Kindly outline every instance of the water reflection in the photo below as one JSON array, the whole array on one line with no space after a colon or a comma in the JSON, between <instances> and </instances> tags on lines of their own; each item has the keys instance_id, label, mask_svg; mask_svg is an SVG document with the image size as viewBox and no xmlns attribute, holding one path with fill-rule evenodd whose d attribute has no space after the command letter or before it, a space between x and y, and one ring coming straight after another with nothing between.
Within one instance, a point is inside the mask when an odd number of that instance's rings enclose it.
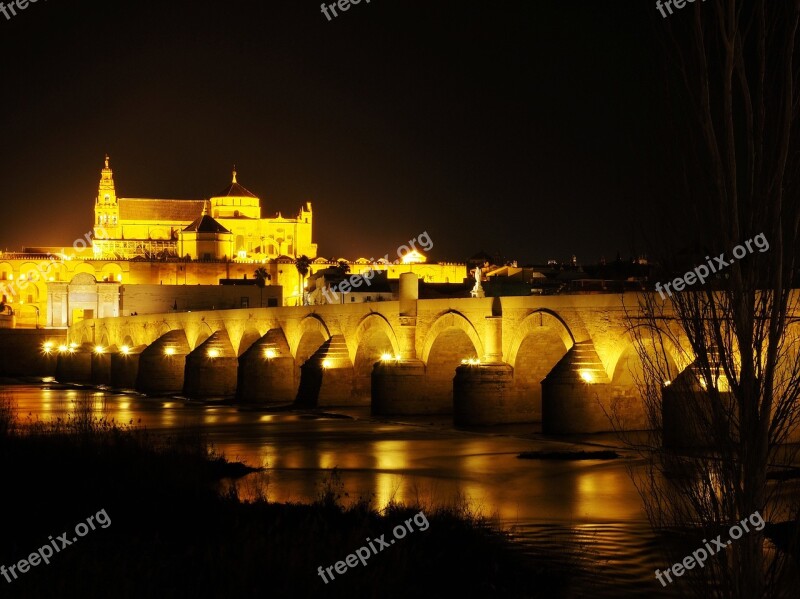
<instances>
[{"instance_id":1,"label":"water reflection","mask_svg":"<svg viewBox=\"0 0 800 599\"><path fill-rule=\"evenodd\" d=\"M496 514L506 525L514 525L522 542L540 542L548 533L584 548L590 544L603 559L612 560L617 573L657 593L651 572L661 564L636 491L622 461L552 462L519 460L516 454L532 448L532 441L521 436L473 434L441 427L403 425L359 419L321 418L289 413L265 413L231 406L190 404L183 401L69 389L24 386L7 388L13 394L21 416L45 421L79 412L125 424L133 422L153 431L201 430L217 448L231 458L267 468L265 474L249 477L239 487L244 496L265 492L270 500L307 502L316 498L330 469L337 467L349 499L368 498L379 508L392 500L442 505L464 498L487 515ZM616 583L607 592L593 588L594 596L619 596Z\"/></svg>"}]
</instances>

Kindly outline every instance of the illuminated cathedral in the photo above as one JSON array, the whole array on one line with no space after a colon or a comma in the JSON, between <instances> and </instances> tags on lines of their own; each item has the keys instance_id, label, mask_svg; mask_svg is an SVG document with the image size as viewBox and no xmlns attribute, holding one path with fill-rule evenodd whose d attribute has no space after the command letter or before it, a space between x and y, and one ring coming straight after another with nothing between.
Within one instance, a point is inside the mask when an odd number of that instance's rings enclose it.
<instances>
[{"instance_id":1,"label":"illuminated cathedral","mask_svg":"<svg viewBox=\"0 0 800 599\"><path fill-rule=\"evenodd\" d=\"M286 256L294 258L304 255L311 259L317 257L317 245L312 242L313 215L310 201L301 208L296 218L284 218L279 213L270 218L262 218L261 200L238 182L235 167L231 183L220 192L208 199L192 200L118 197L108 156L106 156L95 203L93 250L96 259L134 259L185 258L195 260L220 260L233 259L259 261Z\"/></svg>"},{"instance_id":2,"label":"illuminated cathedral","mask_svg":"<svg viewBox=\"0 0 800 599\"><path fill-rule=\"evenodd\" d=\"M375 271L391 280L412 271L422 280L433 283L461 282L467 276L464 263L430 263L416 250L412 259L398 263L385 259L321 258L312 239L313 214L310 201L301 208L296 218L283 218L280 213L263 219L261 199L238 182L235 167L231 182L218 194L206 199L118 198L109 159L106 155L94 204L94 221L91 234L76 240L72 247L29 247L20 252L0 252L0 317L11 317L10 324L0 322L0 327L64 327L89 318L173 311L260 306L299 305L320 295L318 273L328 273L346 261L353 276ZM349 301L375 301L387 298L371 288L368 293L350 293ZM267 289L242 290L241 283L254 283L257 269L262 275ZM307 256L307 272L301 275L296 259Z\"/></svg>"}]
</instances>

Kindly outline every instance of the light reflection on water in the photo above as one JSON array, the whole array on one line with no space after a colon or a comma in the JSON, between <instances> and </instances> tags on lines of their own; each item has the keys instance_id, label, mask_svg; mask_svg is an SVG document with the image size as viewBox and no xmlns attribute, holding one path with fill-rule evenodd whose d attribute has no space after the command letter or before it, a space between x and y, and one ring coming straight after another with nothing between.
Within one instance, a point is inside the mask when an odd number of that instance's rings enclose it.
<instances>
[{"instance_id":1,"label":"light reflection on water","mask_svg":"<svg viewBox=\"0 0 800 599\"><path fill-rule=\"evenodd\" d=\"M505 527L512 527L519 542L530 550L548 548L578 555L589 573L574 596L618 597L645 594L658 596L660 586L653 577L654 569L663 565L657 551L658 545L647 525L639 497L622 461L549 462L516 459L518 453L534 448L534 441L519 436L482 434L418 425L405 425L359 419L318 418L300 414L241 411L232 406L187 404L183 401L68 389L21 386L7 388L15 397L20 417L47 420L82 411L123 424L132 422L155 432L201 430L225 456L269 469L257 477L266 483L262 489L271 501L310 501L317 497L330 469L337 467L350 501L364 496L380 508L391 500L429 504L449 504L461 496L486 515L497 515ZM239 486L244 496L258 484L250 479Z\"/></svg>"}]
</instances>

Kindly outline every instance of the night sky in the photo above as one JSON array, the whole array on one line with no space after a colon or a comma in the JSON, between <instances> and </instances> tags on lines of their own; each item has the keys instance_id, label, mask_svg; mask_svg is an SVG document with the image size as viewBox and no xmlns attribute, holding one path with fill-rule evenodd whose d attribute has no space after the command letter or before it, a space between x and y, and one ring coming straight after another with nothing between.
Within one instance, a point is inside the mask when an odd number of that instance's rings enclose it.
<instances>
[{"instance_id":1,"label":"night sky","mask_svg":"<svg viewBox=\"0 0 800 599\"><path fill-rule=\"evenodd\" d=\"M0 189L4 213L0 221L0 247L17 251L24 245L67 245L91 229L93 204L104 153L109 152L120 197L208 198L227 186L235 162L241 183L261 197L265 215L295 216L302 202L313 201L316 239L322 257L379 257L426 230L433 240L432 260L463 261L481 249L526 263L577 256L582 263L642 251L641 220L656 187L664 128L663 52L654 33L662 20L651 2L535 0L514 1L364 0L328 23L317 0L150 2L119 0L106 3L40 0L9 20L0 15L2 78Z\"/></svg>"}]
</instances>

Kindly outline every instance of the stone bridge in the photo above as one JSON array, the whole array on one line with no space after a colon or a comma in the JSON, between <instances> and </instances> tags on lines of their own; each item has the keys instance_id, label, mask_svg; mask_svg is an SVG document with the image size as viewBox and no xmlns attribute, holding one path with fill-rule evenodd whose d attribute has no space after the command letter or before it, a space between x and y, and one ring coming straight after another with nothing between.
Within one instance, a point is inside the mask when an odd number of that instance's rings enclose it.
<instances>
[{"instance_id":1,"label":"stone bridge","mask_svg":"<svg viewBox=\"0 0 800 599\"><path fill-rule=\"evenodd\" d=\"M409 414L452 413L458 424L489 424L542 421L545 432L592 432L610 429L605 411L613 406L630 428L645 426L643 408L633 380L640 365L625 318L625 310L637 307L636 294L571 295L419 300L416 275L401 275L400 301L159 314L86 320L68 329L69 349L58 351L57 378L62 381L89 382L151 394L177 394L199 399L236 397L236 401L269 404L294 402L297 406L371 405L374 414ZM672 356L678 372L685 367L676 348Z\"/></svg>"}]
</instances>

